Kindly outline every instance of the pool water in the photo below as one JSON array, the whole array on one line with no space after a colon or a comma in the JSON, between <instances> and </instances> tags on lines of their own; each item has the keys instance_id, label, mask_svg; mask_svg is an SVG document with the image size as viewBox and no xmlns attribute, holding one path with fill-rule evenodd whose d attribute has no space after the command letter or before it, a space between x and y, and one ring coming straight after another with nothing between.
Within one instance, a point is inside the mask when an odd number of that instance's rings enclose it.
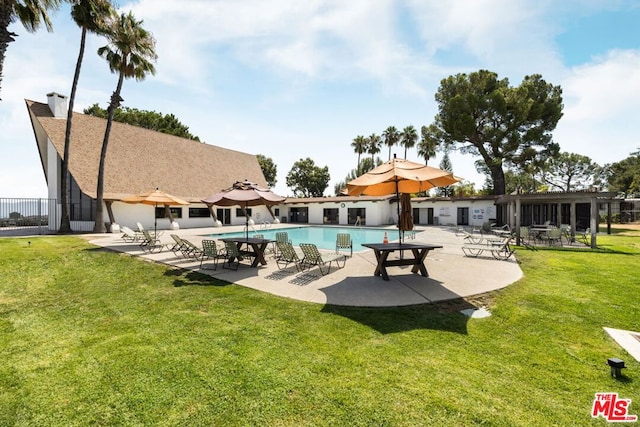
<instances>
[{"instance_id":1,"label":"pool water","mask_svg":"<svg viewBox=\"0 0 640 427\"><path fill-rule=\"evenodd\" d=\"M256 234L262 234L265 239L276 240L276 232L287 232L289 238L294 246L304 243L314 243L319 249L335 250L336 240L338 233L346 233L350 234L354 251L366 249L360 245L363 243L382 243L384 238L384 233L387 232L389 241L397 240L397 231L371 228L347 227L307 226L303 227L281 228L250 230L248 235L251 237ZM245 235L244 231L241 232L208 234L208 236L217 238L232 237L240 237Z\"/></svg>"}]
</instances>

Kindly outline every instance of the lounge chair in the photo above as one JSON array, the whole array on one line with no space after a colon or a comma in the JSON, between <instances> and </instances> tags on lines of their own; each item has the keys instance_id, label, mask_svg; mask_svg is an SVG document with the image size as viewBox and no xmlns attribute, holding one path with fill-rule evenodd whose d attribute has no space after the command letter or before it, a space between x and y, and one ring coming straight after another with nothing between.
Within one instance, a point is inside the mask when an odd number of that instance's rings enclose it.
<instances>
[{"instance_id":1,"label":"lounge chair","mask_svg":"<svg viewBox=\"0 0 640 427\"><path fill-rule=\"evenodd\" d=\"M181 239L184 245L182 252L185 258L191 258L200 259L203 254L203 249L197 246L188 240L184 239Z\"/></svg>"},{"instance_id":2,"label":"lounge chair","mask_svg":"<svg viewBox=\"0 0 640 427\"><path fill-rule=\"evenodd\" d=\"M336 254L340 254L340 249L347 249L351 250L349 256L352 256L353 250L353 246L351 238L349 233L338 233L336 239Z\"/></svg>"},{"instance_id":3,"label":"lounge chair","mask_svg":"<svg viewBox=\"0 0 640 427\"><path fill-rule=\"evenodd\" d=\"M276 263L279 269L287 268L289 264L293 263L298 271L301 271L302 267L301 265L303 261L304 256L303 252L299 249L294 247L289 241L277 241L276 243L278 250L279 255L276 259Z\"/></svg>"},{"instance_id":4,"label":"lounge chair","mask_svg":"<svg viewBox=\"0 0 640 427\"><path fill-rule=\"evenodd\" d=\"M182 254L184 256L185 253L188 249L187 245L178 235L174 234L170 234L170 237L174 240L174 244L170 249L174 254L178 255L178 253Z\"/></svg>"},{"instance_id":5,"label":"lounge chair","mask_svg":"<svg viewBox=\"0 0 640 427\"><path fill-rule=\"evenodd\" d=\"M275 245L274 250L274 254L276 258L279 256L279 249L277 243L279 242L292 243L290 239L288 237L288 233L286 232L276 232L275 234L276 240L274 244Z\"/></svg>"},{"instance_id":6,"label":"lounge chair","mask_svg":"<svg viewBox=\"0 0 640 427\"><path fill-rule=\"evenodd\" d=\"M126 226L121 226L121 230L123 233L121 237L125 242L136 242L142 239L143 237L142 233L133 231L132 229Z\"/></svg>"},{"instance_id":7,"label":"lounge chair","mask_svg":"<svg viewBox=\"0 0 640 427\"><path fill-rule=\"evenodd\" d=\"M218 248L215 240L206 240L202 240L202 251L200 267L202 270L203 261L211 259L214 261L214 270L217 270L218 259L223 259L227 256L224 250Z\"/></svg>"},{"instance_id":8,"label":"lounge chair","mask_svg":"<svg viewBox=\"0 0 640 427\"><path fill-rule=\"evenodd\" d=\"M340 254L332 254L320 253L316 245L308 243L301 243L300 247L304 255L303 261L300 268L309 270L314 266L318 266L319 269L322 275L329 274L332 262L335 262L337 267L340 268L344 267L346 260L346 255ZM324 266L327 266L326 273L323 269ZM343 262L342 266L338 263L341 261Z\"/></svg>"},{"instance_id":9,"label":"lounge chair","mask_svg":"<svg viewBox=\"0 0 640 427\"><path fill-rule=\"evenodd\" d=\"M495 258L501 260L507 260L514 252L510 245L510 244L514 237L508 237L499 242L488 240L483 243L463 243L462 250L465 256L472 257L477 257L485 252L489 252Z\"/></svg>"},{"instance_id":10,"label":"lounge chair","mask_svg":"<svg viewBox=\"0 0 640 427\"><path fill-rule=\"evenodd\" d=\"M155 252L161 252L165 245L161 243L160 239L156 237L151 235L147 230L142 231L143 237L140 243L140 246L143 251L148 251L152 253Z\"/></svg>"}]
</instances>

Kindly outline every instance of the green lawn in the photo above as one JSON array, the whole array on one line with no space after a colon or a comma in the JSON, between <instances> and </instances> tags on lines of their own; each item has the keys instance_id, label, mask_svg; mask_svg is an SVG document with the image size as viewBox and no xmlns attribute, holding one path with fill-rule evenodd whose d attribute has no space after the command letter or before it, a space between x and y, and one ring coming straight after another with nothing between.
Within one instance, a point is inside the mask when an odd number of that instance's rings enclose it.
<instances>
[{"instance_id":1,"label":"green lawn","mask_svg":"<svg viewBox=\"0 0 640 427\"><path fill-rule=\"evenodd\" d=\"M0 424L29 426L146 425L228 425L313 426L368 425L543 426L608 425L603 418L592 420L590 413L595 393L611 391L631 400L630 414L640 414L640 365L603 332L602 326L639 331L640 238L618 231L613 236L598 236L599 251L517 250L525 278L487 298L492 317L469 320L458 312L463 302L402 308L373 309L326 306L289 300L97 248L80 238L58 236L0 241ZM628 366L624 380L610 378L607 357L621 357Z\"/></svg>"}]
</instances>

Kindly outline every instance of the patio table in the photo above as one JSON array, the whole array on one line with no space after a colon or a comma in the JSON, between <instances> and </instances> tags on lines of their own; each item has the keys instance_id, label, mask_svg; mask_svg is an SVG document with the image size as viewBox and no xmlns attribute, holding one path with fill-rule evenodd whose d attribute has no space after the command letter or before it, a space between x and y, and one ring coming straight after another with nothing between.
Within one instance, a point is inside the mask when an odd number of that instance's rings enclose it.
<instances>
[{"instance_id":1,"label":"patio table","mask_svg":"<svg viewBox=\"0 0 640 427\"><path fill-rule=\"evenodd\" d=\"M232 242L236 244L240 253L240 254L255 257L250 267L257 267L259 264L264 265L268 264L264 256L266 248L274 240L256 238L236 237L220 238L220 240L224 242ZM234 262L233 257L229 261ZM242 246L246 246L245 250Z\"/></svg>"},{"instance_id":2,"label":"patio table","mask_svg":"<svg viewBox=\"0 0 640 427\"><path fill-rule=\"evenodd\" d=\"M362 243L362 246L367 247L373 250L376 256L377 264L374 276L382 276L383 280L390 281L389 276L386 268L390 266L397 266L412 265L412 273L419 273L425 277L429 276L424 262L427 255L432 249L443 248L439 245L419 243L396 243ZM410 251L413 257L390 260L388 258L391 253L396 251Z\"/></svg>"}]
</instances>

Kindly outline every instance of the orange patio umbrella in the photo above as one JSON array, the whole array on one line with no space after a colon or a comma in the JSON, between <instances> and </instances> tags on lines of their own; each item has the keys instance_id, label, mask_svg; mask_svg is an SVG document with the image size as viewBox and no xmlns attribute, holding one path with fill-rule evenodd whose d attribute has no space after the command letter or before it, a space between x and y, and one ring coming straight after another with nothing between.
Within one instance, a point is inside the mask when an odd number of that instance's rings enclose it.
<instances>
[{"instance_id":1,"label":"orange patio umbrella","mask_svg":"<svg viewBox=\"0 0 640 427\"><path fill-rule=\"evenodd\" d=\"M124 203L154 205L157 209L158 205L168 207L168 206L187 205L190 203L175 196L162 192L157 188L154 190L143 193L133 196L121 199ZM154 211L154 234L157 230L157 219ZM174 221L169 211L170 221Z\"/></svg>"},{"instance_id":2,"label":"orange patio umbrella","mask_svg":"<svg viewBox=\"0 0 640 427\"><path fill-rule=\"evenodd\" d=\"M398 217L400 221L400 193L411 194L426 191L432 188L451 185L462 180L462 178L457 177L450 172L436 168L402 159L397 159L394 153L394 158L347 183L347 195L364 195L381 196L395 194L398 199ZM399 223L399 239L401 240L401 229Z\"/></svg>"}]
</instances>

